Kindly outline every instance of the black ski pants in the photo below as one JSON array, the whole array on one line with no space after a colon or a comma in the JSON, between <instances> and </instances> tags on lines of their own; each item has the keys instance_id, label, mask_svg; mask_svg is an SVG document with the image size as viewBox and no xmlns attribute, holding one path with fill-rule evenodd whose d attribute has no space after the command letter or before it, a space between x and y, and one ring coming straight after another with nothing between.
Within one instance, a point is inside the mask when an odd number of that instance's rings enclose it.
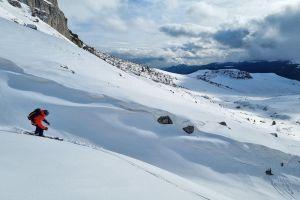
<instances>
[{"instance_id":1,"label":"black ski pants","mask_svg":"<svg viewBox=\"0 0 300 200\"><path fill-rule=\"evenodd\" d=\"M43 134L44 130L37 126L36 127L35 134L39 136L45 136Z\"/></svg>"}]
</instances>

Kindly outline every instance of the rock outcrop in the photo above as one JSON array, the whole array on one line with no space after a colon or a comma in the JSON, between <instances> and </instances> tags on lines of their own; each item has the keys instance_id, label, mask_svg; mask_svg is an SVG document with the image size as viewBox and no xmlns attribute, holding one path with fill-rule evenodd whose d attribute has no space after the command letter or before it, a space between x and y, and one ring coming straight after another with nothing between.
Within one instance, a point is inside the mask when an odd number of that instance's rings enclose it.
<instances>
[{"instance_id":1,"label":"rock outcrop","mask_svg":"<svg viewBox=\"0 0 300 200\"><path fill-rule=\"evenodd\" d=\"M36 25L32 24L25 24L25 26L34 30L38 30Z\"/></svg>"},{"instance_id":2,"label":"rock outcrop","mask_svg":"<svg viewBox=\"0 0 300 200\"><path fill-rule=\"evenodd\" d=\"M70 30L69 29L70 36L70 40L74 43L81 48L83 48L84 43L83 42L79 37L78 35L74 33Z\"/></svg>"},{"instance_id":3,"label":"rock outcrop","mask_svg":"<svg viewBox=\"0 0 300 200\"><path fill-rule=\"evenodd\" d=\"M173 122L169 116L162 116L160 117L159 117L157 121L159 122L157 123L164 124L173 124Z\"/></svg>"},{"instance_id":4,"label":"rock outcrop","mask_svg":"<svg viewBox=\"0 0 300 200\"><path fill-rule=\"evenodd\" d=\"M191 126L184 127L183 129L186 133L191 134L194 132L195 128L196 127L189 125Z\"/></svg>"},{"instance_id":5,"label":"rock outcrop","mask_svg":"<svg viewBox=\"0 0 300 200\"><path fill-rule=\"evenodd\" d=\"M227 123L223 121L223 122L218 123L223 126L227 126Z\"/></svg>"},{"instance_id":6,"label":"rock outcrop","mask_svg":"<svg viewBox=\"0 0 300 200\"><path fill-rule=\"evenodd\" d=\"M58 5L58 1L56 0L18 0L21 2L26 4L30 7L33 16L37 16L38 17L45 22L55 29L67 38L71 40L72 40L72 37L69 30L67 21L68 21L64 14L60 9Z\"/></svg>"},{"instance_id":7,"label":"rock outcrop","mask_svg":"<svg viewBox=\"0 0 300 200\"><path fill-rule=\"evenodd\" d=\"M276 133L270 133L272 136L277 137L278 137L278 134Z\"/></svg>"},{"instance_id":8,"label":"rock outcrop","mask_svg":"<svg viewBox=\"0 0 300 200\"><path fill-rule=\"evenodd\" d=\"M99 51L93 47L88 45L84 44L83 49L90 52L91 53L108 63L126 72L131 73L135 75L144 77L152 80L156 82L161 83L168 85L170 85L176 87L176 84L174 83L175 77L172 76L165 73L163 73L158 70L142 65L125 60L121 59L103 52Z\"/></svg>"},{"instance_id":9,"label":"rock outcrop","mask_svg":"<svg viewBox=\"0 0 300 200\"><path fill-rule=\"evenodd\" d=\"M253 78L249 72L237 70L235 69L221 69L217 70L207 70L203 72L203 74L197 76L198 79L205 80L210 80L215 78L219 76L221 76L233 79L244 80L253 79Z\"/></svg>"},{"instance_id":10,"label":"rock outcrop","mask_svg":"<svg viewBox=\"0 0 300 200\"><path fill-rule=\"evenodd\" d=\"M13 6L19 8L21 8L21 5L19 1L15 0L8 0L9 3Z\"/></svg>"}]
</instances>

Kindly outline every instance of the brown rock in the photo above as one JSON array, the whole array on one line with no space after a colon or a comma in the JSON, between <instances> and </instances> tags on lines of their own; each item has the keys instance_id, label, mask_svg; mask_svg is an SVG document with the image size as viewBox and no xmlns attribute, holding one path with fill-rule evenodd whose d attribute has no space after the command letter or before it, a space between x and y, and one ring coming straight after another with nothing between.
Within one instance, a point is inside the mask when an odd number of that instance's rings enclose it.
<instances>
[{"instance_id":1,"label":"brown rock","mask_svg":"<svg viewBox=\"0 0 300 200\"><path fill-rule=\"evenodd\" d=\"M188 127L184 127L183 129L186 133L191 134L193 133L195 129L194 126L186 126Z\"/></svg>"},{"instance_id":2,"label":"brown rock","mask_svg":"<svg viewBox=\"0 0 300 200\"><path fill-rule=\"evenodd\" d=\"M161 124L173 124L173 122L169 116L162 116L160 117L159 117L157 121Z\"/></svg>"}]
</instances>

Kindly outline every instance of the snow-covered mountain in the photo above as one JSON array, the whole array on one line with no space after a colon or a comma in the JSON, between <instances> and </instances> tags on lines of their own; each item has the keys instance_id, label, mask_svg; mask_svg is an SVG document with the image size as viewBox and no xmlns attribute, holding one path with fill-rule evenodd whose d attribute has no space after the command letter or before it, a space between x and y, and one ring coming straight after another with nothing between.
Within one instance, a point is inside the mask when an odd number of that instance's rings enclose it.
<instances>
[{"instance_id":1,"label":"snow-covered mountain","mask_svg":"<svg viewBox=\"0 0 300 200\"><path fill-rule=\"evenodd\" d=\"M128 73L131 73L135 75L144 77L152 80L156 82L163 83L169 85L176 86L174 83L174 77L165 73L159 71L159 70L145 66L125 60L108 54L97 50L96 49L85 44L83 48L106 62Z\"/></svg>"},{"instance_id":2,"label":"snow-covered mountain","mask_svg":"<svg viewBox=\"0 0 300 200\"><path fill-rule=\"evenodd\" d=\"M21 8L11 6L6 0L1 0L0 5L0 112L0 199L115 199L222 199L300 199L300 82L286 79L273 74L246 74L252 77L245 79L237 78L243 73L235 70L214 72L199 71L189 75L178 75L157 70L157 73L170 78L171 84L134 73L125 66L116 67L85 50L78 47L43 21L36 22L24 4ZM48 118L52 125L46 134L65 138L63 142L17 134L19 129L32 130L33 128L26 117L36 107L46 108L51 112ZM172 124L160 124L158 119L163 116L167 116L172 120ZM194 132L188 135L184 130L187 127L194 127ZM33 22L37 27L37 31L25 25ZM272 169L273 176L268 176L265 172L268 168Z\"/></svg>"},{"instance_id":3,"label":"snow-covered mountain","mask_svg":"<svg viewBox=\"0 0 300 200\"><path fill-rule=\"evenodd\" d=\"M216 63L212 63L204 65L184 65L184 64L176 66L168 67L164 69L169 72L181 74L190 74L200 70L204 70L208 69L208 70L231 69L236 69L249 72L250 73L274 73L280 76L291 79L300 81L300 69L299 64L291 61L283 60L272 61L256 60L251 61L235 62Z\"/></svg>"}]
</instances>

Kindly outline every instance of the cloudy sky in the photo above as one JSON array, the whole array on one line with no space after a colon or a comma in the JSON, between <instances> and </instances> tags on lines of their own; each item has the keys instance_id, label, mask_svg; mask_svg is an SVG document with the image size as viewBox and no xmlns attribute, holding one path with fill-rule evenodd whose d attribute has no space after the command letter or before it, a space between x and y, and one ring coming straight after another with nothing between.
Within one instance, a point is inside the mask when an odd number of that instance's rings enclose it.
<instances>
[{"instance_id":1,"label":"cloudy sky","mask_svg":"<svg viewBox=\"0 0 300 200\"><path fill-rule=\"evenodd\" d=\"M100 49L131 59L160 67L177 64L200 64L212 62L263 59L271 60L284 59L300 61L300 0L83 0L60 0L60 6L69 19L69 24L72 30L80 35L84 41Z\"/></svg>"}]
</instances>

